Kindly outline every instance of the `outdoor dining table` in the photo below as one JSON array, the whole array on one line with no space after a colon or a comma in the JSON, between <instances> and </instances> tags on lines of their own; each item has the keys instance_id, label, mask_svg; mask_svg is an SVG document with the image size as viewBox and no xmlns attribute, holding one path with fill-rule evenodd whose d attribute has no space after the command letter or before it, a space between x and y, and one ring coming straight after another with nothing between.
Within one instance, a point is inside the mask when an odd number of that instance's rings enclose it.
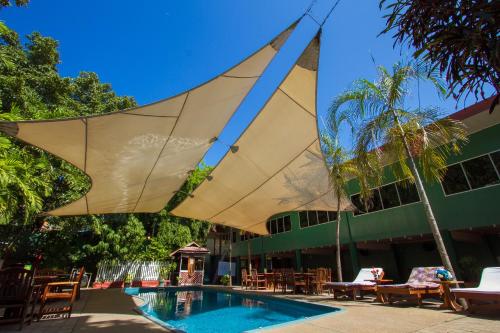
<instances>
[{"instance_id":1,"label":"outdoor dining table","mask_svg":"<svg viewBox=\"0 0 500 333\"><path fill-rule=\"evenodd\" d=\"M389 284L393 283L393 280L391 279L368 279L364 281L374 282L378 287L378 285ZM375 302L383 303L386 301L383 299L383 295L377 293L377 295L374 301Z\"/></svg>"},{"instance_id":2,"label":"outdoor dining table","mask_svg":"<svg viewBox=\"0 0 500 333\"><path fill-rule=\"evenodd\" d=\"M266 286L267 289L271 289L273 288L275 275L279 273L271 272L265 272L264 275Z\"/></svg>"},{"instance_id":3,"label":"outdoor dining table","mask_svg":"<svg viewBox=\"0 0 500 333\"><path fill-rule=\"evenodd\" d=\"M294 277L297 281L298 280L302 279L305 283L305 292L308 293L309 293L311 284L311 282L314 278L316 275L316 273L297 272L294 273Z\"/></svg>"},{"instance_id":4,"label":"outdoor dining table","mask_svg":"<svg viewBox=\"0 0 500 333\"><path fill-rule=\"evenodd\" d=\"M52 282L56 282L60 280L60 277L56 275L48 275L44 276L34 276L34 284L37 285L45 285Z\"/></svg>"},{"instance_id":5,"label":"outdoor dining table","mask_svg":"<svg viewBox=\"0 0 500 333\"><path fill-rule=\"evenodd\" d=\"M462 311L463 307L457 302L456 298L450 291L450 286L453 286L464 283L464 281L458 281L454 280L448 281L436 280L432 282L434 282L442 285L443 291L443 303L440 307L440 308L445 309L450 309L456 312Z\"/></svg>"}]
</instances>

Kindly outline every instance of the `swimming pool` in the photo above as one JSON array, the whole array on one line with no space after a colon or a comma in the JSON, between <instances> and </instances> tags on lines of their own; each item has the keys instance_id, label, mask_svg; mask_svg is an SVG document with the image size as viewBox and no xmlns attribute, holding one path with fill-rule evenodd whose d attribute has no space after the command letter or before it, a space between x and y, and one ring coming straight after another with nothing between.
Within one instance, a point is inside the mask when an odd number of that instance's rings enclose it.
<instances>
[{"instance_id":1,"label":"swimming pool","mask_svg":"<svg viewBox=\"0 0 500 333\"><path fill-rule=\"evenodd\" d=\"M337 308L260 296L218 290L210 288L168 288L161 290L142 288L129 288L125 291L130 295L141 297L146 303L138 309L146 316L160 324L176 330L187 332L205 332L209 333L220 332L236 333L286 323L292 321L334 312L340 310Z\"/></svg>"}]
</instances>

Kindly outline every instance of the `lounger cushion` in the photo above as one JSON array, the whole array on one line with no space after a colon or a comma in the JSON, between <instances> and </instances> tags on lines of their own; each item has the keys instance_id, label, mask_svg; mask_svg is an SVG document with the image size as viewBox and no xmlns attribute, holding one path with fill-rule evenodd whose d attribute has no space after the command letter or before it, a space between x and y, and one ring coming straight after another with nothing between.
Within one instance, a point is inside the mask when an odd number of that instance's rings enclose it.
<instances>
[{"instance_id":1,"label":"lounger cushion","mask_svg":"<svg viewBox=\"0 0 500 333\"><path fill-rule=\"evenodd\" d=\"M379 276L383 273L383 268L362 268L353 282L329 282L325 284L328 287L332 287L347 288L357 286L374 286L377 284L368 280L373 280L374 277L371 271L374 269L378 270Z\"/></svg>"},{"instance_id":2,"label":"lounger cushion","mask_svg":"<svg viewBox=\"0 0 500 333\"><path fill-rule=\"evenodd\" d=\"M437 269L442 269L442 267L414 267L406 284L400 284L384 285L378 286L379 289L390 288L427 289L433 289L440 287L439 283L431 282L436 279L435 275Z\"/></svg>"}]
</instances>

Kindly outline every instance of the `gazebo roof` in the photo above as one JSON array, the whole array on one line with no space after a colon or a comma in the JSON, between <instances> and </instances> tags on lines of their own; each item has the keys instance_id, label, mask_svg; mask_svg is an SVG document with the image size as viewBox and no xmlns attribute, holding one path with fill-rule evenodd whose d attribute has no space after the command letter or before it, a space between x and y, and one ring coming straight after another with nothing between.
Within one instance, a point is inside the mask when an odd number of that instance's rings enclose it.
<instances>
[{"instance_id":1,"label":"gazebo roof","mask_svg":"<svg viewBox=\"0 0 500 333\"><path fill-rule=\"evenodd\" d=\"M178 254L208 254L211 252L206 248L202 247L195 242L191 242L185 246L176 250L169 255L172 257Z\"/></svg>"}]
</instances>

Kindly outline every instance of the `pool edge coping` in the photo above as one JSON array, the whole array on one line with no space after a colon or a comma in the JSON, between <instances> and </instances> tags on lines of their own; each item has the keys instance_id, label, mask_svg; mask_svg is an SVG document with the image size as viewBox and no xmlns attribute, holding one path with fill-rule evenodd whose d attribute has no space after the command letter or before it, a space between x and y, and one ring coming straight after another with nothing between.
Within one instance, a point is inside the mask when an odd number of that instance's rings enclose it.
<instances>
[{"instance_id":1,"label":"pool edge coping","mask_svg":"<svg viewBox=\"0 0 500 333\"><path fill-rule=\"evenodd\" d=\"M145 300L137 295L132 295L127 292L127 290L135 289L137 290L144 289L152 291L167 290L181 290L184 288L197 288L201 290L206 289L243 295L248 295L286 302L312 305L318 307L333 308L338 310L327 313L319 314L314 316L297 319L286 322L243 331L245 333L255 333L261 331L283 327L297 324L340 313L345 312L345 307L332 306L325 304L318 304L302 300L296 300L279 297L271 295L260 294L252 291L239 290L228 287L213 285L201 285L199 286L172 286L160 288L158 287L135 287L125 288L124 292L131 297L140 299L143 303L142 305L134 307L133 310L156 324L173 332L178 333L186 333L186 331L176 328L144 312L139 308L149 303Z\"/></svg>"}]
</instances>

